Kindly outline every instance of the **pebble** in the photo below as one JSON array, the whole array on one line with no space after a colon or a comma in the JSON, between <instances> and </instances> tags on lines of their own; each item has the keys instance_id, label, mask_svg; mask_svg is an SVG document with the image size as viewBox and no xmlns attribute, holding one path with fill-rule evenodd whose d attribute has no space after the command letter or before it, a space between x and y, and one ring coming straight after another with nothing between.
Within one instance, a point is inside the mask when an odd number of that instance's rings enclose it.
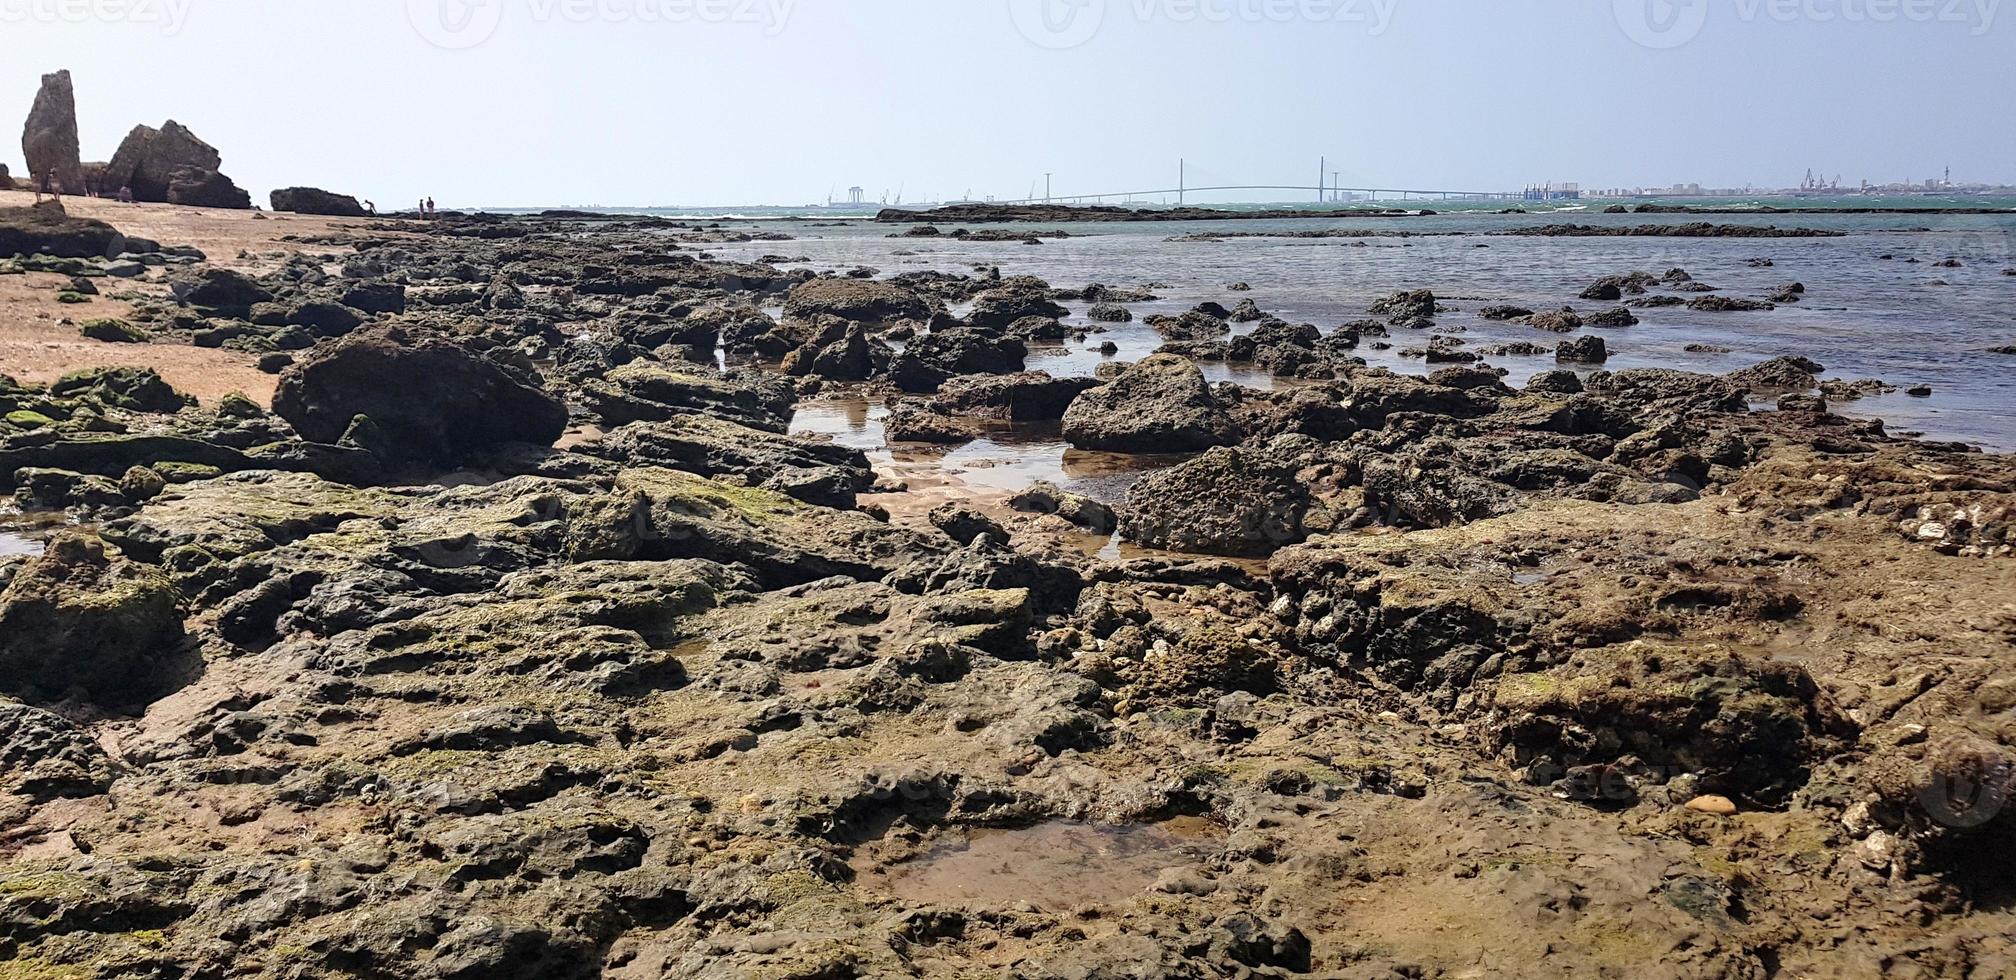
<instances>
[{"instance_id":1,"label":"pebble","mask_svg":"<svg viewBox=\"0 0 2016 980\"><path fill-rule=\"evenodd\" d=\"M1724 817L1736 816L1739 811L1737 805L1726 797L1709 795L1695 798L1686 805L1687 809L1695 812Z\"/></svg>"}]
</instances>

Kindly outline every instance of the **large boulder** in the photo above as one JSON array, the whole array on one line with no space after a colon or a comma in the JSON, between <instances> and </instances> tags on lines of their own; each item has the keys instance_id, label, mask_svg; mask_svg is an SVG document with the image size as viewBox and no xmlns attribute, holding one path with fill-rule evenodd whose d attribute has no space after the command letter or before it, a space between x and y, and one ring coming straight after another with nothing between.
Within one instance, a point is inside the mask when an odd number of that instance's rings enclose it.
<instances>
[{"instance_id":1,"label":"large boulder","mask_svg":"<svg viewBox=\"0 0 2016 980\"><path fill-rule=\"evenodd\" d=\"M1052 300L1047 285L1040 280L1028 277L1017 277L1007 280L975 297L968 319L974 326L989 329L1004 329L1025 318L1040 318L1057 319L1068 315L1069 311Z\"/></svg>"},{"instance_id":2,"label":"large boulder","mask_svg":"<svg viewBox=\"0 0 2016 980\"><path fill-rule=\"evenodd\" d=\"M178 592L163 571L115 556L96 535L76 532L56 536L45 553L21 568L0 596L0 691L31 698L60 699L79 689L95 703L118 708L145 704L182 634Z\"/></svg>"},{"instance_id":3,"label":"large boulder","mask_svg":"<svg viewBox=\"0 0 2016 980\"><path fill-rule=\"evenodd\" d=\"M270 195L270 203L273 211L315 215L346 217L366 217L368 213L355 197L335 193L312 187L294 187L273 190Z\"/></svg>"},{"instance_id":4,"label":"large boulder","mask_svg":"<svg viewBox=\"0 0 2016 980\"><path fill-rule=\"evenodd\" d=\"M1296 475L1296 467L1264 450L1220 447L1184 463L1145 477L1130 491L1119 529L1125 539L1146 546L1176 551L1233 556L1266 556L1281 548L1305 541L1312 530L1328 529L1327 517L1311 521L1323 513Z\"/></svg>"},{"instance_id":5,"label":"large boulder","mask_svg":"<svg viewBox=\"0 0 2016 980\"><path fill-rule=\"evenodd\" d=\"M71 75L66 69L43 76L24 128L22 144L31 180L45 173L53 175L66 193L82 194L85 190L81 163L79 137Z\"/></svg>"},{"instance_id":6,"label":"large boulder","mask_svg":"<svg viewBox=\"0 0 2016 980\"><path fill-rule=\"evenodd\" d=\"M1238 428L1226 408L1212 392L1200 370L1186 358L1158 353L1136 363L1109 384L1086 391L1073 402L1063 417L1065 439L1075 448L1130 453L1163 453L1194 452L1238 442Z\"/></svg>"},{"instance_id":7,"label":"large boulder","mask_svg":"<svg viewBox=\"0 0 2016 980\"><path fill-rule=\"evenodd\" d=\"M1026 345L1018 339L993 336L971 328L956 327L948 330L936 331L914 339L890 364L890 379L905 392L928 394L937 392L942 385L954 377L972 374L1011 374L1023 371L1027 350Z\"/></svg>"},{"instance_id":8,"label":"large boulder","mask_svg":"<svg viewBox=\"0 0 2016 980\"><path fill-rule=\"evenodd\" d=\"M171 174L166 197L168 203L185 206L241 210L248 210L252 207L249 193L240 188L228 177L215 171L191 166L178 168Z\"/></svg>"},{"instance_id":9,"label":"large boulder","mask_svg":"<svg viewBox=\"0 0 2016 980\"><path fill-rule=\"evenodd\" d=\"M108 223L91 219L70 217L59 202L46 201L31 208L0 208L0 257L41 254L64 258L90 258L115 256L125 248L126 237Z\"/></svg>"},{"instance_id":10,"label":"large boulder","mask_svg":"<svg viewBox=\"0 0 2016 980\"><path fill-rule=\"evenodd\" d=\"M178 300L214 315L245 318L255 305L271 302L276 298L271 292L244 274L231 270L216 268L205 268L170 281L171 294Z\"/></svg>"},{"instance_id":11,"label":"large boulder","mask_svg":"<svg viewBox=\"0 0 2016 980\"><path fill-rule=\"evenodd\" d=\"M336 443L361 426L356 441L394 462L452 465L506 444L552 445L566 431L566 407L545 391L537 374L507 366L450 337L388 324L363 328L313 354L283 373L274 398L274 410L304 437L315 442Z\"/></svg>"},{"instance_id":12,"label":"large boulder","mask_svg":"<svg viewBox=\"0 0 2016 980\"><path fill-rule=\"evenodd\" d=\"M933 403L935 409L946 414L1015 422L1057 421L1080 394L1099 385L1094 378L1054 378L1046 372L1033 371L1006 375L974 375L952 379L943 385Z\"/></svg>"},{"instance_id":13,"label":"large boulder","mask_svg":"<svg viewBox=\"0 0 2016 980\"><path fill-rule=\"evenodd\" d=\"M924 320L929 318L930 311L919 297L908 289L890 283L864 280L826 278L808 281L793 289L786 300L784 311L787 317L804 319L823 314L858 322L878 322L903 319Z\"/></svg>"},{"instance_id":14,"label":"large boulder","mask_svg":"<svg viewBox=\"0 0 2016 980\"><path fill-rule=\"evenodd\" d=\"M116 193L120 187L130 188L137 200L163 203L170 202L170 191L177 171L186 168L214 174L221 169L221 156L216 149L173 120L169 120L159 129L137 125L124 140L105 170L105 188ZM201 180L201 173L184 178L185 194Z\"/></svg>"}]
</instances>

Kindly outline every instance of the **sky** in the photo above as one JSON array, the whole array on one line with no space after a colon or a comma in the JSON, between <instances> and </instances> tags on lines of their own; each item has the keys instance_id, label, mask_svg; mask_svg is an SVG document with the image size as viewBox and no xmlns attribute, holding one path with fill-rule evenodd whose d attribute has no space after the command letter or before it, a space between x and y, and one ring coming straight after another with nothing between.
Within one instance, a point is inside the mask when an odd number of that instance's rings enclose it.
<instances>
[{"instance_id":1,"label":"sky","mask_svg":"<svg viewBox=\"0 0 2016 980\"><path fill-rule=\"evenodd\" d=\"M261 201L274 186L319 185L397 208L430 194L443 206L805 204L861 184L871 200L1040 195L1046 171L1058 196L1173 186L1179 157L1189 160L1189 183L1314 184L1323 158L1347 186L1499 191L1547 181L1609 186L1792 186L1811 168L1849 184L1935 177L2016 183L2016 0L1892 0L0 0L0 120L24 119L43 71L73 71L86 160L106 160L132 125L177 119L223 152L224 170ZM8 142L0 156L20 174L19 146Z\"/></svg>"}]
</instances>

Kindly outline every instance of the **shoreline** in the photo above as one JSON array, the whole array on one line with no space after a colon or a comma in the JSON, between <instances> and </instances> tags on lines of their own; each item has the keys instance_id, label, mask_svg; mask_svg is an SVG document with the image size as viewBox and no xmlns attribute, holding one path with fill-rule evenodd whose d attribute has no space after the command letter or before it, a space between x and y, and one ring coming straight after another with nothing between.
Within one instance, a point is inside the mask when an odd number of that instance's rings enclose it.
<instances>
[{"instance_id":1,"label":"shoreline","mask_svg":"<svg viewBox=\"0 0 2016 980\"><path fill-rule=\"evenodd\" d=\"M467 976L744 976L1118 975L1155 961L1184 976L1326 974L1642 975L1694 956L1704 972L1864 973L1927 949L2016 954L2016 915L1995 900L2016 841L2016 812L1974 812L1926 787L2013 789L2006 675L2016 666L2016 457L1903 437L1829 405L1852 396L1796 351L1719 373L1605 362L1641 311L1710 294L1764 323L1798 305L1691 287L1686 270L1606 275L1524 308L1390 289L1341 324L1285 318L1240 252L1209 259L1219 301L1164 300L1139 276L1061 281L1014 274L1021 242L961 242L957 262L860 273L858 263L744 260L799 246L654 221L450 216L431 222L287 218L82 203L75 209L153 243L130 281L101 258L0 279L0 311L51 315L74 276L99 289L72 319L113 310L150 341L47 348L82 377L0 386L0 481L39 523L1 518L0 715L16 763L0 779L0 899L16 961L95 976L138 962L196 975L406 971L420 958ZM1517 329L1532 352L1476 355L1464 336L1490 322ZM1066 455L1051 471L1023 465L1017 437ZM30 347L82 326L36 319ZM1516 378L1488 365L1511 356L1545 358ZM1420 374L1370 364L1418 348ZM806 434L805 406L829 403L822 432ZM140 932L94 931L112 907Z\"/></svg>"}]
</instances>

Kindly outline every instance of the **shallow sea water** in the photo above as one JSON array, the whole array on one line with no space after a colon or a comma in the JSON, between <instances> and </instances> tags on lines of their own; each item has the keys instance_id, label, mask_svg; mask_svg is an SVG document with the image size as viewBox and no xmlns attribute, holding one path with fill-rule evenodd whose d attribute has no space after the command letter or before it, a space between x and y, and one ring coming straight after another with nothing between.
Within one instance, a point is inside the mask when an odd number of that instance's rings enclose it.
<instances>
[{"instance_id":1,"label":"shallow sea water","mask_svg":"<svg viewBox=\"0 0 2016 980\"><path fill-rule=\"evenodd\" d=\"M1469 213L1409 218L1340 218L1065 226L1075 237L1034 245L886 237L907 227L860 222L835 229L789 220L765 224L798 239L706 247L715 256L744 260L775 252L807 257L806 268L829 270L871 266L886 276L921 269L970 274L976 265L998 266L1003 275L1030 274L1071 289L1092 283L1153 289L1158 301L1130 305L1138 320L1065 345L1032 348L1028 367L1064 376L1089 375L1107 358L1095 349L1109 339L1120 348L1111 359L1135 361L1163 343L1139 318L1181 311L1208 299L1230 306L1249 297L1270 314L1325 329L1366 316L1370 302L1400 289L1429 288L1457 311L1440 317L1437 332L1460 335L1473 348L1520 340L1551 346L1563 338L1521 325L1484 321L1475 311L1496 303L1589 311L1614 306L1575 298L1589 283L1604 275L1683 268L1724 295L1762 298L1794 280L1807 286L1806 301L1763 313L1706 313L1677 308L1637 310L1638 327L1584 330L1604 336L1612 351L1609 369L1655 366L1725 374L1786 353L1811 357L1827 367L1826 377L1882 379L1904 388L1930 384L1932 399L1892 395L1835 405L1837 412L1885 419L1894 429L2016 452L2016 356L1989 352L2016 340L2016 261L2016 215L1605 215L1592 213L1507 215ZM1565 221L1601 226L1706 221L1844 231L1841 238L1549 238L1487 234ZM1415 232L1421 236L1310 239L1274 237L1170 241L1203 233L1290 233L1320 229ZM1428 335L1402 331L1389 351L1360 350L1368 362L1423 375L1432 368L1399 355L1400 348L1425 345ZM1551 356L1490 358L1516 384L1556 365ZM1261 388L1276 383L1262 373L1205 363L1207 376ZM873 439L874 418L849 419L841 438ZM1692 343L1729 347L1730 353L1689 353ZM809 431L831 428L829 419L801 422ZM1066 303L1080 324L1088 304ZM1235 281L1251 284L1247 293L1227 289Z\"/></svg>"}]
</instances>

